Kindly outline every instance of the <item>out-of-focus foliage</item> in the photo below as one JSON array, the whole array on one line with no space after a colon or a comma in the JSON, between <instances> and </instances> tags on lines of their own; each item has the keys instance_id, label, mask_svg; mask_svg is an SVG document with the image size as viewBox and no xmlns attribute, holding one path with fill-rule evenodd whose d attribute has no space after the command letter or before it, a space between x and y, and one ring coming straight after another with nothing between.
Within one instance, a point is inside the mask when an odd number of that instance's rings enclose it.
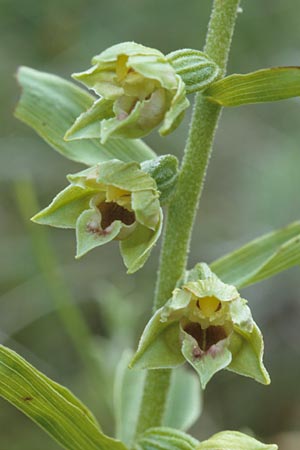
<instances>
[{"instance_id":1,"label":"out-of-focus foliage","mask_svg":"<svg viewBox=\"0 0 300 450\"><path fill-rule=\"evenodd\" d=\"M50 2L11 0L2 0L0 7L1 104L0 137L1 234L0 307L0 340L16 350L47 375L69 387L95 414L107 432L112 432L112 375L124 347L134 346L150 313L158 250L154 252L144 269L137 275L127 277L118 254L117 246L102 248L77 262L73 258L75 245L73 232L50 230L48 235L59 264L57 270L64 278L74 303L83 313L92 333L91 354L98 367L99 391L73 345L57 313L57 304L44 276L29 232L36 233L38 225L25 224L15 198L15 183L17 179L32 179L42 208L65 184L65 174L81 170L80 164L71 163L56 153L28 128L13 118L13 109L19 95L14 74L21 64L69 78L70 73L85 69L93 55L120 41L134 40L159 49L166 54L180 47L199 48L205 36L211 1L193 1L188 4L178 0L111 0L54 0ZM211 261L260 235L299 219L299 178L300 156L299 98L274 104L245 106L224 111L217 138L192 244L190 267L200 260ZM299 448L300 396L298 382L300 366L299 349L300 292L298 267L248 290L245 294L264 333L266 344L266 364L271 374L272 384L268 389L228 373L219 374L208 387L204 397L205 406L201 421L192 431L197 438L204 439L223 429L255 430L263 441L277 442L282 450L295 450ZM271 66L299 64L299 2L295 0L262 2L253 0L242 2L243 12L239 17L229 65L229 73L245 73ZM0 401L0 447L4 450L53 450L59 448L47 436L12 407ZM173 135L162 140L154 132L147 140L159 154L174 153L180 157L186 134L187 119Z\"/></svg>"}]
</instances>

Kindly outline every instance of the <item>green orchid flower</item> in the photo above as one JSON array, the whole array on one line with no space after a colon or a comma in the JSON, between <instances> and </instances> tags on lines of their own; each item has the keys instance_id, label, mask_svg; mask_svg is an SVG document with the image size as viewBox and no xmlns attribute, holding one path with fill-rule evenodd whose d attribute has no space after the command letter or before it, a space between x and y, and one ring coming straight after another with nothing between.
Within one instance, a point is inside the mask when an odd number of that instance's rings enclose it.
<instances>
[{"instance_id":1,"label":"green orchid flower","mask_svg":"<svg viewBox=\"0 0 300 450\"><path fill-rule=\"evenodd\" d=\"M242 299L234 286L224 284L209 268L206 264L198 264L188 275L181 287L175 289L172 296L165 305L156 312L146 327L140 341L138 349L132 361L132 366L149 369L175 367L186 361L192 365L198 373L203 389L215 373L225 368L239 374L253 378L257 381L267 385L271 382L262 361L263 353L263 341L261 333L254 321L246 300Z\"/></svg>"},{"instance_id":2,"label":"green orchid flower","mask_svg":"<svg viewBox=\"0 0 300 450\"><path fill-rule=\"evenodd\" d=\"M73 75L75 79L81 82L91 89L100 97L89 110L80 115L74 124L67 132L65 137L67 140L100 137L103 144L109 137L134 138L143 137L160 124L160 135L166 135L178 126L189 103L186 97L185 84L168 60L160 51L132 42L126 42L112 46L92 59L93 66L87 70Z\"/></svg>"},{"instance_id":3,"label":"green orchid flower","mask_svg":"<svg viewBox=\"0 0 300 450\"><path fill-rule=\"evenodd\" d=\"M79 173L67 176L71 184L56 196L50 205L32 218L34 222L62 228L76 228L77 248L77 259L94 248L105 244L113 240L120 240L120 250L125 264L128 269L128 273L133 273L143 266L149 255L161 232L162 222L162 211L159 200L159 193L154 179L142 170L137 162L125 163L118 160L113 160L100 163Z\"/></svg>"}]
</instances>

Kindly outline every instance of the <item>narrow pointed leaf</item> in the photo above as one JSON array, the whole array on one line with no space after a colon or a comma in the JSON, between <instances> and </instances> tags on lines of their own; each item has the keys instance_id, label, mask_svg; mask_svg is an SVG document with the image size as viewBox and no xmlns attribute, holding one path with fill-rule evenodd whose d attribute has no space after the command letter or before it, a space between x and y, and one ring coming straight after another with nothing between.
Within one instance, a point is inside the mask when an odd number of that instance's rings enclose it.
<instances>
[{"instance_id":1,"label":"narrow pointed leaf","mask_svg":"<svg viewBox=\"0 0 300 450\"><path fill-rule=\"evenodd\" d=\"M59 386L38 371L15 352L3 346L0 346L0 395L20 410L40 426L66 450L126 450L124 444L103 434L90 412L68 391L64 388Z\"/></svg>"},{"instance_id":2,"label":"narrow pointed leaf","mask_svg":"<svg viewBox=\"0 0 300 450\"><path fill-rule=\"evenodd\" d=\"M136 370L128 368L133 352L127 349L123 354L117 368L114 389L114 406L116 425L116 437L129 446L131 446L135 435L138 420L140 405L142 400L144 383L146 375L146 371L142 370Z\"/></svg>"},{"instance_id":3,"label":"narrow pointed leaf","mask_svg":"<svg viewBox=\"0 0 300 450\"><path fill-rule=\"evenodd\" d=\"M172 380L165 413L163 420L163 425L169 427L184 431L188 430L197 420L201 414L202 404L202 395L197 374L184 367L180 367L172 371Z\"/></svg>"},{"instance_id":4,"label":"narrow pointed leaf","mask_svg":"<svg viewBox=\"0 0 300 450\"><path fill-rule=\"evenodd\" d=\"M294 97L300 96L300 67L279 67L264 69L246 74L234 74L214 83L205 91L205 95L211 100L223 106L237 106L254 103L271 102Z\"/></svg>"},{"instance_id":5,"label":"narrow pointed leaf","mask_svg":"<svg viewBox=\"0 0 300 450\"><path fill-rule=\"evenodd\" d=\"M263 236L254 240L237 250L213 262L210 266L214 273L226 283L234 284L238 288L244 287L258 282L271 277L284 270L300 264L300 222L294 222L288 226Z\"/></svg>"},{"instance_id":6,"label":"narrow pointed leaf","mask_svg":"<svg viewBox=\"0 0 300 450\"><path fill-rule=\"evenodd\" d=\"M125 161L136 161L140 162L155 157L155 153L142 140L131 140L115 139L102 145L98 139L88 139L68 142L64 140L64 136L67 131L81 114L91 107L96 98L73 83L54 75L42 72L26 67L21 67L18 72L17 79L23 91L15 112L16 117L30 126L50 145L64 156L72 160L88 165L92 165L115 158Z\"/></svg>"}]
</instances>

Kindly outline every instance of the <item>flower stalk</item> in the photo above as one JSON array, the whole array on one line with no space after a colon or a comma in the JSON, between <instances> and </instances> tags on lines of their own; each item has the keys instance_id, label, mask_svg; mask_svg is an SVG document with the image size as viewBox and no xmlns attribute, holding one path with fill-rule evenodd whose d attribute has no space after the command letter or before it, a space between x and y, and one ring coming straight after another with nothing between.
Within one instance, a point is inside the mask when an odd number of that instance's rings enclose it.
<instances>
[{"instance_id":1,"label":"flower stalk","mask_svg":"<svg viewBox=\"0 0 300 450\"><path fill-rule=\"evenodd\" d=\"M176 191L169 206L165 228L155 295L154 311L163 306L170 296L178 280L182 278L186 266L193 226L198 206L212 149L213 141L221 110L220 106L211 102L199 93L195 97L193 114L181 169L179 175ZM239 4L239 0L215 0L211 16L204 50L209 57L219 65L222 76L224 76ZM149 370L147 376L137 429L138 435L150 427L161 425L163 418L171 376L171 370Z\"/></svg>"}]
</instances>

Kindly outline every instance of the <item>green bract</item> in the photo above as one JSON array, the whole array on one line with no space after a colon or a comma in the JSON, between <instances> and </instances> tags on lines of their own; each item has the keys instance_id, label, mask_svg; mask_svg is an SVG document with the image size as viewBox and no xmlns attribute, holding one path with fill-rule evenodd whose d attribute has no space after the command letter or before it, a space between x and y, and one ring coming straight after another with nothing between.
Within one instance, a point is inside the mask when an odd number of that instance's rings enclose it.
<instances>
[{"instance_id":1,"label":"green bract","mask_svg":"<svg viewBox=\"0 0 300 450\"><path fill-rule=\"evenodd\" d=\"M133 273L143 266L160 234L162 223L162 212L159 201L159 193L154 179L148 174L142 171L138 162L127 163L117 160L100 163L79 173L67 176L71 184L56 196L49 206L34 216L32 220L38 223L63 228L75 228L77 240L77 257L81 257L90 250L116 239L120 241L120 248L123 259L129 273Z\"/></svg>"},{"instance_id":2,"label":"green bract","mask_svg":"<svg viewBox=\"0 0 300 450\"><path fill-rule=\"evenodd\" d=\"M109 137L138 138L146 135L157 126L161 124L160 135L166 135L178 126L189 103L185 95L185 85L181 78L163 54L157 50L140 45L133 42L126 42L111 47L92 59L93 66L87 70L72 76L93 90L101 98L96 100L89 110L81 114L66 134L66 140L75 139L100 137L103 144Z\"/></svg>"},{"instance_id":3,"label":"green bract","mask_svg":"<svg viewBox=\"0 0 300 450\"><path fill-rule=\"evenodd\" d=\"M220 370L225 368L242 375L248 376L264 384L269 384L270 380L262 361L263 353L263 341L261 333L254 321L246 300L242 299L234 286L224 284L205 264L198 264L187 276L186 280L182 286L174 290L172 296L166 304L156 312L146 327L140 341L139 347L131 364L143 368L162 368L178 366L186 360L195 368L199 375L203 389L213 375Z\"/></svg>"}]
</instances>

